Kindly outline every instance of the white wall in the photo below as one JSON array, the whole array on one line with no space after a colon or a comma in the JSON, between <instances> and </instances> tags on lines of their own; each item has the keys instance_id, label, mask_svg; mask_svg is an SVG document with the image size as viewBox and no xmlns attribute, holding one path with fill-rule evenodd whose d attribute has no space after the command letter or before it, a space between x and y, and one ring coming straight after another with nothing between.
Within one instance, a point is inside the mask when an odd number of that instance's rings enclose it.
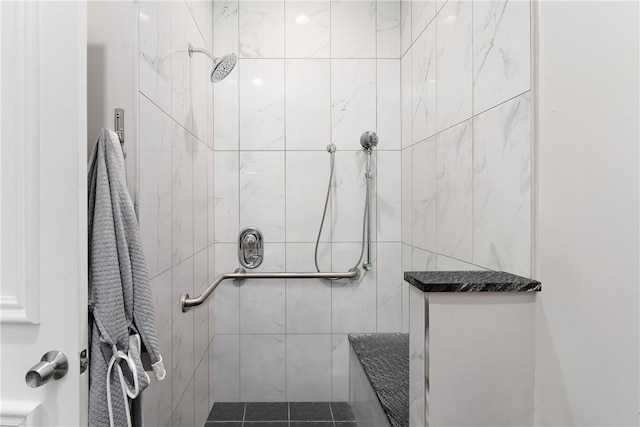
<instances>
[{"instance_id":1,"label":"white wall","mask_svg":"<svg viewBox=\"0 0 640 427\"><path fill-rule=\"evenodd\" d=\"M138 27L137 4L132 0L115 2L107 1L91 1L87 3L87 110L87 156L91 155L97 138L102 128L114 129L114 108L121 108L125 110L125 140L124 148L128 187L136 208L138 203L137 184L137 138L138 80L137 59ZM115 26L119 31L112 31Z\"/></svg>"},{"instance_id":2,"label":"white wall","mask_svg":"<svg viewBox=\"0 0 640 427\"><path fill-rule=\"evenodd\" d=\"M638 354L638 287L639 113L639 33L638 29L639 11L637 2L565 2L541 1L539 5L538 126L538 173L539 177L537 269L535 276L544 283L538 306L536 364L536 425L638 425Z\"/></svg>"},{"instance_id":3,"label":"white wall","mask_svg":"<svg viewBox=\"0 0 640 427\"><path fill-rule=\"evenodd\" d=\"M238 267L237 242L239 229L254 225L263 231L265 240L265 260L259 271L314 271L314 245L323 207L329 172L329 156L325 148L331 141L337 145L334 195L328 212L320 250L320 266L325 270L343 271L355 265L359 255L365 185L364 174L365 157L358 142L361 132L377 130L380 140L376 153L376 192L372 212L375 266L359 284L332 284L311 280L275 280L247 281L239 287L230 282L224 283L215 292L216 335L213 354L213 376L215 401L315 401L348 400L348 332L398 332L401 326L400 77L400 5L398 1L214 1L214 54L238 53L239 63L230 77L214 86L215 214L215 274L231 271Z\"/></svg>"}]
</instances>

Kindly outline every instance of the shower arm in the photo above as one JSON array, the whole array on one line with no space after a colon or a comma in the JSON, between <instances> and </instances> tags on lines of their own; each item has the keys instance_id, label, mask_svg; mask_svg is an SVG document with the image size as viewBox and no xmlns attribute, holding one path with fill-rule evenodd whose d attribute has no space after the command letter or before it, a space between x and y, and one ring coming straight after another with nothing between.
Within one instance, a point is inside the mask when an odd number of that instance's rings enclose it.
<instances>
[{"instance_id":1,"label":"shower arm","mask_svg":"<svg viewBox=\"0 0 640 427\"><path fill-rule=\"evenodd\" d=\"M211 58L215 63L216 59L210 52L205 49L199 48L194 48L192 44L190 42L188 45L188 52L190 57L195 53L202 53Z\"/></svg>"},{"instance_id":2,"label":"shower arm","mask_svg":"<svg viewBox=\"0 0 640 427\"><path fill-rule=\"evenodd\" d=\"M198 297L191 298L188 293L181 296L180 301L182 312L186 312L189 308L197 306L202 304L224 280L232 279L236 280L253 279L326 279L349 279L356 280L360 278L361 274L358 268L351 269L347 272L304 272L300 273L292 272L247 272L243 268L239 268L231 273L223 273L217 276L207 289L202 292Z\"/></svg>"}]
</instances>

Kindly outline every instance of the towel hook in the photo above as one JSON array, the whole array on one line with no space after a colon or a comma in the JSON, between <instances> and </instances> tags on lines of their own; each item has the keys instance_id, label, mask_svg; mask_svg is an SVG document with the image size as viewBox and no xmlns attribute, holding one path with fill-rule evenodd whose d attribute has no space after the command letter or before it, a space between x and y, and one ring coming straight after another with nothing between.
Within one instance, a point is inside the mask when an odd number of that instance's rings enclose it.
<instances>
[{"instance_id":1,"label":"towel hook","mask_svg":"<svg viewBox=\"0 0 640 427\"><path fill-rule=\"evenodd\" d=\"M124 144L125 139L124 128L124 108L116 108L114 111L114 125L115 131L119 138L121 144Z\"/></svg>"}]
</instances>

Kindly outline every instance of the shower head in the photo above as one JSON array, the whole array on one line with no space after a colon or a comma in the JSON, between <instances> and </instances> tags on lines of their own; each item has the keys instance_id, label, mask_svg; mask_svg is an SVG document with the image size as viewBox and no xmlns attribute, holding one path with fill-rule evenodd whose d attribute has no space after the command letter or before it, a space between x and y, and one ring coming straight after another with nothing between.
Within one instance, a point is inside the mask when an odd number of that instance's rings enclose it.
<instances>
[{"instance_id":1,"label":"shower head","mask_svg":"<svg viewBox=\"0 0 640 427\"><path fill-rule=\"evenodd\" d=\"M360 140L361 146L366 150L372 150L378 143L378 137L376 133L372 131L366 131L361 135Z\"/></svg>"},{"instance_id":2,"label":"shower head","mask_svg":"<svg viewBox=\"0 0 640 427\"><path fill-rule=\"evenodd\" d=\"M222 80L230 74L237 62L237 58L235 54L229 54L222 57L214 57L210 52L205 49L198 48L194 48L190 42L188 45L188 51L190 58L195 53L203 53L214 61L214 65L210 75L210 79L214 84Z\"/></svg>"},{"instance_id":3,"label":"shower head","mask_svg":"<svg viewBox=\"0 0 640 427\"><path fill-rule=\"evenodd\" d=\"M235 54L232 53L216 59L214 61L214 65L210 77L212 82L216 83L222 80L229 75L234 68L237 62L237 58Z\"/></svg>"}]
</instances>

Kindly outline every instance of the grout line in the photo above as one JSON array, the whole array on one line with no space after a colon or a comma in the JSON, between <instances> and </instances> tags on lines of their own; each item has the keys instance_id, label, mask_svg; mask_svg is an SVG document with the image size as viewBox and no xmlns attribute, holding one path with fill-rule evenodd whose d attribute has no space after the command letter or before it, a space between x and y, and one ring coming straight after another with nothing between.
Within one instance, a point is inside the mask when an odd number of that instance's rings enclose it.
<instances>
[{"instance_id":1,"label":"grout line","mask_svg":"<svg viewBox=\"0 0 640 427\"><path fill-rule=\"evenodd\" d=\"M528 89L503 101L476 114L466 118L453 124L448 127L441 130L436 133L411 144L402 150L413 147L423 142L434 139L436 137L440 134L464 123L465 122L476 118L483 114L502 106L507 103L514 100L519 97L528 93L532 90Z\"/></svg>"},{"instance_id":2,"label":"grout line","mask_svg":"<svg viewBox=\"0 0 640 427\"><path fill-rule=\"evenodd\" d=\"M244 427L245 422L246 418L246 414L247 404L245 401L244 405L242 425Z\"/></svg>"}]
</instances>

